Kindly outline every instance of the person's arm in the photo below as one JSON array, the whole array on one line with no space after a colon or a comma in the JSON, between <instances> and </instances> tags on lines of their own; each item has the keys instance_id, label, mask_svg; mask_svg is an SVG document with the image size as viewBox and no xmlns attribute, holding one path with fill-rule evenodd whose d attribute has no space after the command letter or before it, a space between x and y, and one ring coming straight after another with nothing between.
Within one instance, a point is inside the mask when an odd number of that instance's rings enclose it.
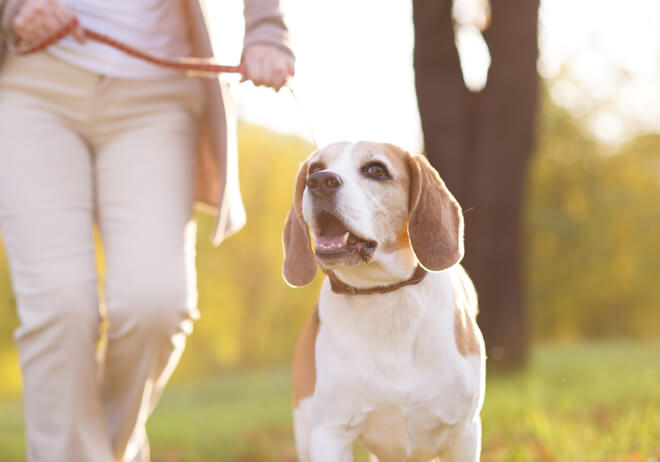
<instances>
[{"instance_id":1,"label":"person's arm","mask_svg":"<svg viewBox=\"0 0 660 462\"><path fill-rule=\"evenodd\" d=\"M279 0L245 0L245 37L244 48L257 43L271 44L284 50L293 55L290 47L288 30L283 17Z\"/></svg>"},{"instance_id":2,"label":"person's arm","mask_svg":"<svg viewBox=\"0 0 660 462\"><path fill-rule=\"evenodd\" d=\"M264 85L279 89L294 72L295 59L289 43L289 35L280 7L280 0L245 0L245 36L243 54L243 62L246 69L245 78L251 80L257 85Z\"/></svg>"}]
</instances>

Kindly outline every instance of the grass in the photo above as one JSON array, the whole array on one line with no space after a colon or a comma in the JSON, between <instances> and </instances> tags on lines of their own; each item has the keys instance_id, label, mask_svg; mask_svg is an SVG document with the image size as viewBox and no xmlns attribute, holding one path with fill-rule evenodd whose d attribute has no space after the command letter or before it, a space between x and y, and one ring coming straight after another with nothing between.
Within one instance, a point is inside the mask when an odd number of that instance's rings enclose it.
<instances>
[{"instance_id":1,"label":"grass","mask_svg":"<svg viewBox=\"0 0 660 462\"><path fill-rule=\"evenodd\" d=\"M488 380L486 404L482 413L484 428L484 446L482 462L658 462L660 458L660 343L607 342L590 344L540 346L535 349L530 367L523 373L490 376ZM174 386L166 392L149 425L154 462L287 462L295 460L289 405L289 377L287 368L269 368L239 372L229 372L196 383ZM2 401L0 405L0 462L17 462L23 460L22 409L16 402ZM365 460L362 452L357 460Z\"/></svg>"}]
</instances>

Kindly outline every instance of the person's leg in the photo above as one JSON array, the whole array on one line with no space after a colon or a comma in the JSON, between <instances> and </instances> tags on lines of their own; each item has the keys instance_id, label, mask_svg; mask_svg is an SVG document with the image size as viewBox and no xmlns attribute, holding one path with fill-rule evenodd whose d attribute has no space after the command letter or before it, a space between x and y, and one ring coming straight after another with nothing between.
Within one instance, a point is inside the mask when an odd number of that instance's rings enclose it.
<instances>
[{"instance_id":1,"label":"person's leg","mask_svg":"<svg viewBox=\"0 0 660 462\"><path fill-rule=\"evenodd\" d=\"M163 82L131 82L114 79L109 85L107 95L109 103L100 121L96 161L98 216L107 261L106 280L107 316L109 325L103 389L103 396L115 457L124 461L148 461L148 447L144 425L162 390L178 361L197 314L196 306L195 251L195 225L193 220L194 166L197 141L197 111L184 100L199 98L197 82L180 79L173 79Z\"/></svg>"},{"instance_id":2,"label":"person's leg","mask_svg":"<svg viewBox=\"0 0 660 462\"><path fill-rule=\"evenodd\" d=\"M8 257L20 324L15 333L23 377L28 462L112 462L109 436L106 430L95 355L100 319L97 300L97 276L92 235L93 211L92 163L87 146L56 111L57 104L43 93L37 97L19 88L18 82L38 86L38 79L48 79L62 70L47 66L39 73L39 59L35 58L33 72L10 79L5 69L0 86L0 229Z\"/></svg>"}]
</instances>

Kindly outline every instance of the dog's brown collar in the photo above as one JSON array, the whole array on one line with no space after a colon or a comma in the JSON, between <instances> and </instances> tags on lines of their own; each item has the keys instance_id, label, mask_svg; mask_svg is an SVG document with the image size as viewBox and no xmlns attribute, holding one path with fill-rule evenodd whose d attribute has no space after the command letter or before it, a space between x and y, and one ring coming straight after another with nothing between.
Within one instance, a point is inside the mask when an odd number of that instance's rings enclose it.
<instances>
[{"instance_id":1,"label":"dog's brown collar","mask_svg":"<svg viewBox=\"0 0 660 462\"><path fill-rule=\"evenodd\" d=\"M418 265L410 278L390 285L365 288L357 288L343 283L331 270L325 271L330 281L332 291L339 294L354 295L382 294L391 292L405 286L417 284L420 282L426 277L427 273L425 269Z\"/></svg>"}]
</instances>

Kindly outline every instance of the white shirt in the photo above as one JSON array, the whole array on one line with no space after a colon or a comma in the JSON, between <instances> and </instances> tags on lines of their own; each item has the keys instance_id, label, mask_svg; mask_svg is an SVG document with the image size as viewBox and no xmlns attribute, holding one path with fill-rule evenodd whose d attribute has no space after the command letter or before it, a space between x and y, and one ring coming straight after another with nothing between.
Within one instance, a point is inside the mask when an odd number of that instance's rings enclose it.
<instances>
[{"instance_id":1,"label":"white shirt","mask_svg":"<svg viewBox=\"0 0 660 462\"><path fill-rule=\"evenodd\" d=\"M86 27L120 41L130 46L158 57L175 58L189 56L191 49L187 27L179 0L63 0L61 1L75 11L82 26ZM152 64L131 56L104 44L91 40L83 44L78 43L73 37L69 36L49 48L49 52L61 59L96 73L113 77L133 79L155 79L169 76L180 72Z\"/></svg>"}]
</instances>

